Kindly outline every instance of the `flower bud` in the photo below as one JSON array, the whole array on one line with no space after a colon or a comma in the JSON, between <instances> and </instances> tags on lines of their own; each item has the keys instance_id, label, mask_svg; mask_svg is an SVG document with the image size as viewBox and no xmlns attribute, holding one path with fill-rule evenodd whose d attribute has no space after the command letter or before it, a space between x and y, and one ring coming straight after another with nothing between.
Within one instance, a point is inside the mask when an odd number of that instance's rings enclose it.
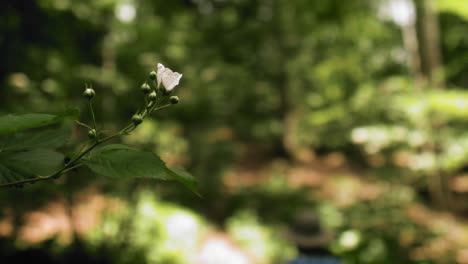
<instances>
[{"instance_id":1,"label":"flower bud","mask_svg":"<svg viewBox=\"0 0 468 264\"><path fill-rule=\"evenodd\" d=\"M170 103L173 104L177 104L179 101L179 97L177 96L171 96L170 99Z\"/></svg>"},{"instance_id":2,"label":"flower bud","mask_svg":"<svg viewBox=\"0 0 468 264\"><path fill-rule=\"evenodd\" d=\"M91 88L86 88L84 92L83 91L83 96L89 100L91 100L95 95L95 91Z\"/></svg>"},{"instance_id":3,"label":"flower bud","mask_svg":"<svg viewBox=\"0 0 468 264\"><path fill-rule=\"evenodd\" d=\"M156 80L157 78L157 74L154 70L150 72L149 76L151 80Z\"/></svg>"},{"instance_id":4,"label":"flower bud","mask_svg":"<svg viewBox=\"0 0 468 264\"><path fill-rule=\"evenodd\" d=\"M96 138L97 134L95 129L92 129L88 131L88 138L92 140Z\"/></svg>"},{"instance_id":5,"label":"flower bud","mask_svg":"<svg viewBox=\"0 0 468 264\"><path fill-rule=\"evenodd\" d=\"M137 126L142 123L143 119L141 115L137 114L133 115L132 119L131 119L134 125Z\"/></svg>"},{"instance_id":6,"label":"flower bud","mask_svg":"<svg viewBox=\"0 0 468 264\"><path fill-rule=\"evenodd\" d=\"M147 83L143 83L145 84L142 84L140 88L143 93L146 94L150 93L151 89L151 88Z\"/></svg>"},{"instance_id":7,"label":"flower bud","mask_svg":"<svg viewBox=\"0 0 468 264\"><path fill-rule=\"evenodd\" d=\"M148 95L148 99L151 101L155 101L157 97L157 95L155 91L153 91Z\"/></svg>"}]
</instances>

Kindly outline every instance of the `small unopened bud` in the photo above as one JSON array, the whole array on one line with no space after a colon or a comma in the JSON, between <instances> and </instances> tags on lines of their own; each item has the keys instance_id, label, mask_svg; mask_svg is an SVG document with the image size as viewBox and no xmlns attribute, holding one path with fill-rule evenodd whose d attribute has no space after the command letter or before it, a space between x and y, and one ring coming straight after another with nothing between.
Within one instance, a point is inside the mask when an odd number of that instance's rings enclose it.
<instances>
[{"instance_id":1,"label":"small unopened bud","mask_svg":"<svg viewBox=\"0 0 468 264\"><path fill-rule=\"evenodd\" d=\"M151 89L151 88L147 83L143 83L145 84L142 84L140 88L141 88L141 91L145 94L146 94L150 93Z\"/></svg>"},{"instance_id":2,"label":"small unopened bud","mask_svg":"<svg viewBox=\"0 0 468 264\"><path fill-rule=\"evenodd\" d=\"M141 115L137 114L133 115L132 119L131 119L134 125L137 126L142 123L143 119Z\"/></svg>"},{"instance_id":3,"label":"small unopened bud","mask_svg":"<svg viewBox=\"0 0 468 264\"><path fill-rule=\"evenodd\" d=\"M157 74L154 70L150 72L149 76L151 80L156 80L157 78Z\"/></svg>"},{"instance_id":4,"label":"small unopened bud","mask_svg":"<svg viewBox=\"0 0 468 264\"><path fill-rule=\"evenodd\" d=\"M171 96L170 99L171 104L177 104L179 101L179 97L177 96Z\"/></svg>"},{"instance_id":5,"label":"small unopened bud","mask_svg":"<svg viewBox=\"0 0 468 264\"><path fill-rule=\"evenodd\" d=\"M95 139L97 135L96 130L94 129L92 129L88 131L88 138L91 139Z\"/></svg>"},{"instance_id":6,"label":"small unopened bud","mask_svg":"<svg viewBox=\"0 0 468 264\"><path fill-rule=\"evenodd\" d=\"M151 101L155 101L157 97L157 95L155 91L151 92L148 96L148 99Z\"/></svg>"},{"instance_id":7,"label":"small unopened bud","mask_svg":"<svg viewBox=\"0 0 468 264\"><path fill-rule=\"evenodd\" d=\"M91 88L86 88L84 92L83 91L83 96L89 100L91 100L95 95L95 91Z\"/></svg>"}]
</instances>

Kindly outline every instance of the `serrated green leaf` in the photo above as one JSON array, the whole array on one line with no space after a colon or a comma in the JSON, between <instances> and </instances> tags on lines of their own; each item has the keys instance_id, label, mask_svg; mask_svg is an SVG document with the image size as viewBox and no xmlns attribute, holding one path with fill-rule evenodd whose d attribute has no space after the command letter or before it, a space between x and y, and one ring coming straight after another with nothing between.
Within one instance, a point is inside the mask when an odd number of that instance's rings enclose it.
<instances>
[{"instance_id":1,"label":"serrated green leaf","mask_svg":"<svg viewBox=\"0 0 468 264\"><path fill-rule=\"evenodd\" d=\"M195 177L194 178L191 174L184 170L175 168L166 168L166 172L167 172L169 176L180 183L199 196L201 195L197 192L198 186L198 182Z\"/></svg>"},{"instance_id":2,"label":"serrated green leaf","mask_svg":"<svg viewBox=\"0 0 468 264\"><path fill-rule=\"evenodd\" d=\"M0 184L6 184L20 181L28 179L34 178L34 175L33 175L15 170L14 168L10 168L4 165L0 164Z\"/></svg>"},{"instance_id":3,"label":"serrated green leaf","mask_svg":"<svg viewBox=\"0 0 468 264\"><path fill-rule=\"evenodd\" d=\"M63 165L64 155L60 153L50 149L35 149L27 151L13 152L8 154L8 156L1 159L0 163L10 168L15 168L17 171L34 175L41 176L47 176L52 174L58 171Z\"/></svg>"},{"instance_id":4,"label":"serrated green leaf","mask_svg":"<svg viewBox=\"0 0 468 264\"><path fill-rule=\"evenodd\" d=\"M65 144L68 139L71 132L69 127L63 127L61 128L51 129L40 131L17 133L13 135L9 135L6 137L0 140L0 151L14 151L31 149L42 148L56 148L61 147Z\"/></svg>"},{"instance_id":5,"label":"serrated green leaf","mask_svg":"<svg viewBox=\"0 0 468 264\"><path fill-rule=\"evenodd\" d=\"M31 113L19 115L15 114L11 114L0 117L0 135L2 135L19 132L33 128L37 128L57 123L67 118L76 118L80 112L76 109L74 109L58 115L52 114Z\"/></svg>"},{"instance_id":6,"label":"serrated green leaf","mask_svg":"<svg viewBox=\"0 0 468 264\"><path fill-rule=\"evenodd\" d=\"M124 145L118 144L112 144L101 148L95 151L87 158L83 160L83 163L91 169L95 173L114 178L122 178L120 179L141 177L167 180L166 167L163 161L158 156L153 153L134 149Z\"/></svg>"},{"instance_id":7,"label":"serrated green leaf","mask_svg":"<svg viewBox=\"0 0 468 264\"><path fill-rule=\"evenodd\" d=\"M28 179L36 178L40 176L49 176L61 169L63 162L63 155L55 151L48 149L34 149L34 150L15 152L2 153L0 157L0 184L5 184L12 183Z\"/></svg>"}]
</instances>

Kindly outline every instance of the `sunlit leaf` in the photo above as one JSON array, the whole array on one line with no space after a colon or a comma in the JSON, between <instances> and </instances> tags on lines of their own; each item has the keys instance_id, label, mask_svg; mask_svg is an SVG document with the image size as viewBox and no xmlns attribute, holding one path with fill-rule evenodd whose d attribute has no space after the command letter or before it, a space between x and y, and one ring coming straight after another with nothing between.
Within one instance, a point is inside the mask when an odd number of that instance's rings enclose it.
<instances>
[{"instance_id":1,"label":"sunlit leaf","mask_svg":"<svg viewBox=\"0 0 468 264\"><path fill-rule=\"evenodd\" d=\"M468 19L468 2L464 1L456 0L438 0L437 3L437 8L442 12L447 12L459 15L465 19Z\"/></svg>"}]
</instances>

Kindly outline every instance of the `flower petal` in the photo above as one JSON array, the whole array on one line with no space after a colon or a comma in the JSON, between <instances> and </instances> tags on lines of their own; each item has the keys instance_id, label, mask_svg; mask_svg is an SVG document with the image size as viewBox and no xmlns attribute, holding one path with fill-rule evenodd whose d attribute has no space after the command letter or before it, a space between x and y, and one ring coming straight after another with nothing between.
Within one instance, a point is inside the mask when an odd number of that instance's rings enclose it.
<instances>
[{"instance_id":1,"label":"flower petal","mask_svg":"<svg viewBox=\"0 0 468 264\"><path fill-rule=\"evenodd\" d=\"M157 66L157 81L158 87L159 87L161 83L162 77L167 68L165 68L165 66L160 63L158 63Z\"/></svg>"},{"instance_id":2,"label":"flower petal","mask_svg":"<svg viewBox=\"0 0 468 264\"><path fill-rule=\"evenodd\" d=\"M168 71L166 71L162 80L163 86L165 87L166 91L170 92L174 87L178 85L181 78L182 78L182 74L181 74L177 72L173 72L170 70Z\"/></svg>"},{"instance_id":3,"label":"flower petal","mask_svg":"<svg viewBox=\"0 0 468 264\"><path fill-rule=\"evenodd\" d=\"M165 67L163 64L159 63L157 65L157 81L158 87L162 84L167 92L170 92L174 87L178 85L181 78L182 78L182 74L178 73L179 72L174 72L170 69Z\"/></svg>"}]
</instances>

